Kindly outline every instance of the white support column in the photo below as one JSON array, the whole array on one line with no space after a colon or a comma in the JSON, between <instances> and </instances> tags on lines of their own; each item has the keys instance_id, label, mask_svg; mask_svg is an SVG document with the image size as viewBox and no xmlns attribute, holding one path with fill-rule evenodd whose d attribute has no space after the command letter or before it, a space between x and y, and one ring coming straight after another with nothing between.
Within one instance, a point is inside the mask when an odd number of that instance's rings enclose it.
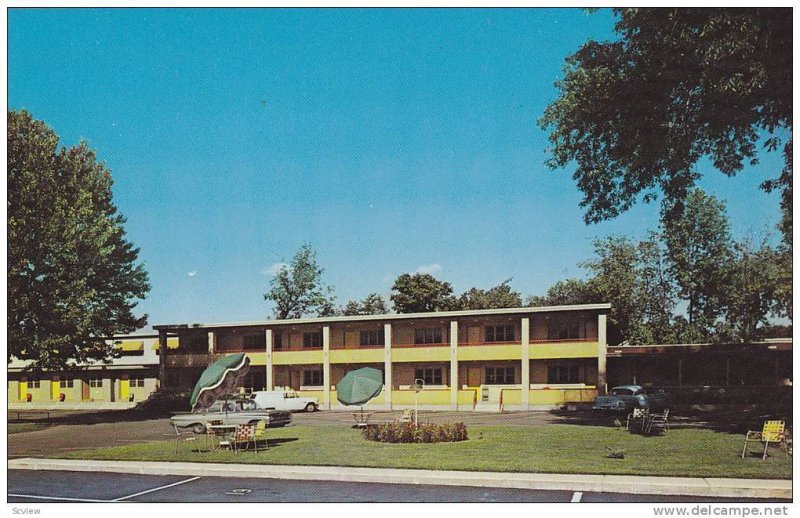
<instances>
[{"instance_id":1,"label":"white support column","mask_svg":"<svg viewBox=\"0 0 800 518\"><path fill-rule=\"evenodd\" d=\"M521 404L524 409L529 409L530 369L530 352L529 348L530 334L530 319L527 317L521 319Z\"/></svg>"},{"instance_id":2,"label":"white support column","mask_svg":"<svg viewBox=\"0 0 800 518\"><path fill-rule=\"evenodd\" d=\"M323 408L330 410L331 406L331 393L330 395L331 388L330 365L330 326L324 326L322 331L323 349L323 383L324 387L323 396Z\"/></svg>"},{"instance_id":3,"label":"white support column","mask_svg":"<svg viewBox=\"0 0 800 518\"><path fill-rule=\"evenodd\" d=\"M458 373L458 358L457 354L458 340L458 321L450 321L450 376L451 398L450 408L457 411L458 401L458 390L459 386Z\"/></svg>"},{"instance_id":4,"label":"white support column","mask_svg":"<svg viewBox=\"0 0 800 518\"><path fill-rule=\"evenodd\" d=\"M392 327L390 323L384 324L384 373L385 410L392 410L392 389L393 385L392 376L392 356L391 352L392 342Z\"/></svg>"},{"instance_id":5,"label":"white support column","mask_svg":"<svg viewBox=\"0 0 800 518\"><path fill-rule=\"evenodd\" d=\"M208 353L210 354L214 354L215 352L216 347L215 338L215 332L210 330L207 334L208 346Z\"/></svg>"},{"instance_id":6,"label":"white support column","mask_svg":"<svg viewBox=\"0 0 800 518\"><path fill-rule=\"evenodd\" d=\"M274 380L273 357L273 333L272 329L268 329L265 331L266 339L266 348L265 383L267 391L274 391Z\"/></svg>"},{"instance_id":7,"label":"white support column","mask_svg":"<svg viewBox=\"0 0 800 518\"><path fill-rule=\"evenodd\" d=\"M599 394L605 394L607 390L606 362L607 358L607 337L606 333L607 321L607 316L601 313L598 317L598 378L597 389Z\"/></svg>"}]
</instances>

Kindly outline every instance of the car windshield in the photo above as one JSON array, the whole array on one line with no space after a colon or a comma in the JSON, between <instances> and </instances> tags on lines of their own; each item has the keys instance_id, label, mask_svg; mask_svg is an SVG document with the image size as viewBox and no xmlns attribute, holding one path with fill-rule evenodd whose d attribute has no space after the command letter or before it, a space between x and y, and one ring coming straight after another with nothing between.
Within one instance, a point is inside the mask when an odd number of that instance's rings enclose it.
<instances>
[{"instance_id":1,"label":"car windshield","mask_svg":"<svg viewBox=\"0 0 800 518\"><path fill-rule=\"evenodd\" d=\"M249 400L245 401L243 401L240 403L242 410L246 411L257 410L258 408L257 404L253 401Z\"/></svg>"},{"instance_id":2,"label":"car windshield","mask_svg":"<svg viewBox=\"0 0 800 518\"><path fill-rule=\"evenodd\" d=\"M628 388L624 388L616 387L618 388L614 388L609 392L613 395L634 395L634 391Z\"/></svg>"}]
</instances>

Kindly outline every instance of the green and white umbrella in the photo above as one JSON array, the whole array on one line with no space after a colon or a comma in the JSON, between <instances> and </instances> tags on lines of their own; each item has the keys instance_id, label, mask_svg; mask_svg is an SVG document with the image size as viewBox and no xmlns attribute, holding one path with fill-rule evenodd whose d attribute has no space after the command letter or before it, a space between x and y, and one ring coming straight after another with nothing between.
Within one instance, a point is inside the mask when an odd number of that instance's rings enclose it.
<instances>
[{"instance_id":1,"label":"green and white umbrella","mask_svg":"<svg viewBox=\"0 0 800 518\"><path fill-rule=\"evenodd\" d=\"M210 406L217 400L235 391L249 370L249 359L243 352L223 357L206 368L194 388L190 401L193 412Z\"/></svg>"},{"instance_id":2,"label":"green and white umbrella","mask_svg":"<svg viewBox=\"0 0 800 518\"><path fill-rule=\"evenodd\" d=\"M373 398L380 394L383 387L383 375L381 371L370 367L365 367L352 371L348 372L336 386L337 397L338 401L344 405L363 405Z\"/></svg>"}]
</instances>

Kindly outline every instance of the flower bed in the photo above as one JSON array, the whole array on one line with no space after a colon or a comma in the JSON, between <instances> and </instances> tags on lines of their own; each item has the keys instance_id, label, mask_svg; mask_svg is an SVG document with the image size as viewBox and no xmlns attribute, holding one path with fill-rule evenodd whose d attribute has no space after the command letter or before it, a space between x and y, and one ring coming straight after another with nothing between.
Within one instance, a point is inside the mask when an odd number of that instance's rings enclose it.
<instances>
[{"instance_id":1,"label":"flower bed","mask_svg":"<svg viewBox=\"0 0 800 518\"><path fill-rule=\"evenodd\" d=\"M467 429L464 423L444 424L436 424L426 423L415 425L407 422L399 423L390 422L383 424L369 426L363 430L364 437L370 441L393 443L429 443L465 441L468 437Z\"/></svg>"}]
</instances>

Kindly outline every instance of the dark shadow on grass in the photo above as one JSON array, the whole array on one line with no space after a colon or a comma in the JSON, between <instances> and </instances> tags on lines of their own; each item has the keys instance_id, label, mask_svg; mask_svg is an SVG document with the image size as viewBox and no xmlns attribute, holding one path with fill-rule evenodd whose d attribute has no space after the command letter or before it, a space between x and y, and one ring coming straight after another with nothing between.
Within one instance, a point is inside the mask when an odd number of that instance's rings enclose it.
<instances>
[{"instance_id":1,"label":"dark shadow on grass","mask_svg":"<svg viewBox=\"0 0 800 518\"><path fill-rule=\"evenodd\" d=\"M670 408L669 425L671 429L690 428L707 429L724 433L743 435L749 430L760 430L766 420L785 420L788 429L792 424L791 406L787 408L784 400L775 404L766 403L762 405L748 404L726 405L677 405ZM613 413L583 409L556 409L551 411L556 423L584 426L624 427L627 417L627 412Z\"/></svg>"}]
</instances>

